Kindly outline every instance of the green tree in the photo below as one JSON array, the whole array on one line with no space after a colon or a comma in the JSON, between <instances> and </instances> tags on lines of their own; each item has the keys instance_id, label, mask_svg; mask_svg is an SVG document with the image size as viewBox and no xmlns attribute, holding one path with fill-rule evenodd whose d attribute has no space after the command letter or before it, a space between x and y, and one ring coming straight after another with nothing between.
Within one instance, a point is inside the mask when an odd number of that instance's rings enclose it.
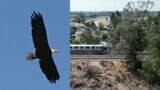
<instances>
[{"instance_id":1,"label":"green tree","mask_svg":"<svg viewBox=\"0 0 160 90\"><path fill-rule=\"evenodd\" d=\"M119 11L115 11L117 12L111 14L110 19L111 17L111 24L113 28L116 28L117 24L121 21L121 13Z\"/></svg>"},{"instance_id":2,"label":"green tree","mask_svg":"<svg viewBox=\"0 0 160 90\"><path fill-rule=\"evenodd\" d=\"M111 37L111 42L114 48L122 53L127 56L127 59L130 65L132 65L134 70L137 71L137 70L142 68L141 65L142 64L140 60L137 57L139 52L143 52L146 47L146 34L147 30L145 24L144 17L146 16L146 12L148 8L151 8L148 6L151 6L152 2L148 2L150 3L143 1L144 2L138 1L136 2L138 3L134 2L129 2L124 9L122 13L124 13L121 15L117 13L113 14L113 17L115 17L115 19L111 19L111 22L117 22L113 26L110 31ZM120 18L116 18L117 16L118 14ZM139 7L134 7L137 6ZM141 4L142 3L144 4ZM144 8L146 9L143 9Z\"/></svg>"},{"instance_id":3,"label":"green tree","mask_svg":"<svg viewBox=\"0 0 160 90\"><path fill-rule=\"evenodd\" d=\"M74 27L71 27L70 35L75 34L76 30L77 32L77 27L73 26Z\"/></svg>"},{"instance_id":4,"label":"green tree","mask_svg":"<svg viewBox=\"0 0 160 90\"><path fill-rule=\"evenodd\" d=\"M104 41L108 41L108 34L107 33L103 33L102 36L102 40Z\"/></svg>"},{"instance_id":5,"label":"green tree","mask_svg":"<svg viewBox=\"0 0 160 90\"><path fill-rule=\"evenodd\" d=\"M97 28L94 22L95 21L91 21L90 23L90 27L94 30L98 29Z\"/></svg>"},{"instance_id":6,"label":"green tree","mask_svg":"<svg viewBox=\"0 0 160 90\"><path fill-rule=\"evenodd\" d=\"M156 84L160 85L160 12L158 12L158 14L153 18L148 21L150 23L149 28L149 30L147 34L148 45L147 49L148 57L149 57L143 64L143 73L149 82L149 83Z\"/></svg>"},{"instance_id":7,"label":"green tree","mask_svg":"<svg viewBox=\"0 0 160 90\"><path fill-rule=\"evenodd\" d=\"M90 21L92 22L88 22L84 24L88 27L87 28L93 29L91 30L96 30L97 28L94 22L95 21Z\"/></svg>"},{"instance_id":8,"label":"green tree","mask_svg":"<svg viewBox=\"0 0 160 90\"><path fill-rule=\"evenodd\" d=\"M99 43L99 39L98 39L95 37L94 36L91 30L89 29L91 28L86 28L86 30L81 34L80 38L80 42L82 42L84 44L98 44Z\"/></svg>"},{"instance_id":9,"label":"green tree","mask_svg":"<svg viewBox=\"0 0 160 90\"><path fill-rule=\"evenodd\" d=\"M86 18L85 20L85 15L84 14L80 14L78 18L77 16L77 21L78 23L82 23L85 24Z\"/></svg>"},{"instance_id":10,"label":"green tree","mask_svg":"<svg viewBox=\"0 0 160 90\"><path fill-rule=\"evenodd\" d=\"M98 29L100 30L104 30L104 25L101 23L98 24Z\"/></svg>"},{"instance_id":11,"label":"green tree","mask_svg":"<svg viewBox=\"0 0 160 90\"><path fill-rule=\"evenodd\" d=\"M75 42L75 38L74 35L77 30L77 27L73 26L72 28L71 26L70 37L70 43L74 43Z\"/></svg>"},{"instance_id":12,"label":"green tree","mask_svg":"<svg viewBox=\"0 0 160 90\"><path fill-rule=\"evenodd\" d=\"M80 40L71 39L71 41L70 39L71 44L81 44Z\"/></svg>"},{"instance_id":13,"label":"green tree","mask_svg":"<svg viewBox=\"0 0 160 90\"><path fill-rule=\"evenodd\" d=\"M114 27L115 28L117 24L117 22L116 18L115 13L112 13L110 17L111 19L111 23L113 28Z\"/></svg>"}]
</instances>

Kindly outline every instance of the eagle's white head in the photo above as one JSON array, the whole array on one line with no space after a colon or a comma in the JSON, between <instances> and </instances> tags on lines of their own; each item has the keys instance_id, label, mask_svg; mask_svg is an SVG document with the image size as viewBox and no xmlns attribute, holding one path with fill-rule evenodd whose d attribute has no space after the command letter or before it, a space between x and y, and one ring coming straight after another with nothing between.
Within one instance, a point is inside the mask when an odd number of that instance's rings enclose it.
<instances>
[{"instance_id":1,"label":"eagle's white head","mask_svg":"<svg viewBox=\"0 0 160 90\"><path fill-rule=\"evenodd\" d=\"M26 58L28 59L26 60L33 60L37 58L36 55L36 53L34 52L29 52L31 53L28 53ZM60 51L54 48L51 48L51 51L53 55L54 55L54 54L59 52Z\"/></svg>"}]
</instances>

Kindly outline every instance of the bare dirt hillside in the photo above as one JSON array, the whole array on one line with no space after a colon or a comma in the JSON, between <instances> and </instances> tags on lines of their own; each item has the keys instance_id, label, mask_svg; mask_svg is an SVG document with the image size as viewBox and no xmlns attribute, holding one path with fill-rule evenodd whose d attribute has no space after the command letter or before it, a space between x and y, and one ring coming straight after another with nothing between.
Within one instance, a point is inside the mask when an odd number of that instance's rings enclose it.
<instances>
[{"instance_id":1,"label":"bare dirt hillside","mask_svg":"<svg viewBox=\"0 0 160 90\"><path fill-rule=\"evenodd\" d=\"M120 60L108 61L101 61L97 60L91 61L83 61L73 60L75 61L71 61L71 89L74 90L78 88L78 90L150 90L146 83L145 82L142 77L139 77L135 75L129 71L127 66L125 62Z\"/></svg>"}]
</instances>

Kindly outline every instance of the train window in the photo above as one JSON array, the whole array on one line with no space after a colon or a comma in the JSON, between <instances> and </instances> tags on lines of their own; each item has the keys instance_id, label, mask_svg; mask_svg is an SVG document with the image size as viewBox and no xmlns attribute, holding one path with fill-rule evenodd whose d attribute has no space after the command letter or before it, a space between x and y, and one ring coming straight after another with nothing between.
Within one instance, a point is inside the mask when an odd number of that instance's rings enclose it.
<instances>
[{"instance_id":1,"label":"train window","mask_svg":"<svg viewBox=\"0 0 160 90\"><path fill-rule=\"evenodd\" d=\"M74 47L70 47L71 51L73 48Z\"/></svg>"},{"instance_id":2,"label":"train window","mask_svg":"<svg viewBox=\"0 0 160 90\"><path fill-rule=\"evenodd\" d=\"M105 47L102 49L107 50L107 47Z\"/></svg>"},{"instance_id":3,"label":"train window","mask_svg":"<svg viewBox=\"0 0 160 90\"><path fill-rule=\"evenodd\" d=\"M96 47L92 46L91 49L94 50L95 48Z\"/></svg>"},{"instance_id":4,"label":"train window","mask_svg":"<svg viewBox=\"0 0 160 90\"><path fill-rule=\"evenodd\" d=\"M81 50L83 50L85 48L81 46L80 49Z\"/></svg>"},{"instance_id":5,"label":"train window","mask_svg":"<svg viewBox=\"0 0 160 90\"><path fill-rule=\"evenodd\" d=\"M86 50L89 50L91 48L88 46L86 46Z\"/></svg>"},{"instance_id":6,"label":"train window","mask_svg":"<svg viewBox=\"0 0 160 90\"><path fill-rule=\"evenodd\" d=\"M96 50L99 50L99 47L97 45Z\"/></svg>"},{"instance_id":7,"label":"train window","mask_svg":"<svg viewBox=\"0 0 160 90\"><path fill-rule=\"evenodd\" d=\"M75 46L74 49L77 50L78 50L78 46Z\"/></svg>"},{"instance_id":8,"label":"train window","mask_svg":"<svg viewBox=\"0 0 160 90\"><path fill-rule=\"evenodd\" d=\"M101 50L103 50L103 47L100 47Z\"/></svg>"}]
</instances>

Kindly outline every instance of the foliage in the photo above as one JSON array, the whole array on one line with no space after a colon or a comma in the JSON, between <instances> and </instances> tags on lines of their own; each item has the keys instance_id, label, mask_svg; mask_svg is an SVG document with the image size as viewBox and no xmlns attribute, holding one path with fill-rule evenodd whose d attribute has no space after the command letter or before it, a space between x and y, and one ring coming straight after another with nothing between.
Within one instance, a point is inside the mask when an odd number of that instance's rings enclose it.
<instances>
[{"instance_id":1,"label":"foliage","mask_svg":"<svg viewBox=\"0 0 160 90\"><path fill-rule=\"evenodd\" d=\"M137 1L137 3L135 2L129 2L124 9L122 13L123 14L119 14L119 12L113 13L111 16L112 27L110 31L111 37L111 42L114 48L121 51L122 53L126 55L130 65L133 65L133 69L136 71L139 69L141 69L141 62L137 57L139 52L143 52L147 45L146 36L147 29L146 26L144 18L148 15L146 10L152 6L152 2L148 1L147 2L143 1Z\"/></svg>"},{"instance_id":2,"label":"foliage","mask_svg":"<svg viewBox=\"0 0 160 90\"><path fill-rule=\"evenodd\" d=\"M111 21L112 27L116 28L117 24L121 21L121 13L117 11L114 13L112 13L110 19L111 17Z\"/></svg>"},{"instance_id":3,"label":"foliage","mask_svg":"<svg viewBox=\"0 0 160 90\"><path fill-rule=\"evenodd\" d=\"M97 28L94 22L92 21L90 22L85 23L86 27L91 29L96 30Z\"/></svg>"},{"instance_id":4,"label":"foliage","mask_svg":"<svg viewBox=\"0 0 160 90\"><path fill-rule=\"evenodd\" d=\"M100 30L104 30L104 25L101 23L98 24L98 29Z\"/></svg>"},{"instance_id":5,"label":"foliage","mask_svg":"<svg viewBox=\"0 0 160 90\"><path fill-rule=\"evenodd\" d=\"M102 41L108 41L108 33L102 33Z\"/></svg>"},{"instance_id":6,"label":"foliage","mask_svg":"<svg viewBox=\"0 0 160 90\"><path fill-rule=\"evenodd\" d=\"M85 15L84 14L80 14L76 19L77 22L79 23L83 23L84 24L86 20L85 17Z\"/></svg>"},{"instance_id":7,"label":"foliage","mask_svg":"<svg viewBox=\"0 0 160 90\"><path fill-rule=\"evenodd\" d=\"M90 29L91 28L86 28L86 30L81 34L80 39L81 43L86 44L98 44L99 42L99 40L96 36L95 38L95 34L94 36L92 32Z\"/></svg>"},{"instance_id":8,"label":"foliage","mask_svg":"<svg viewBox=\"0 0 160 90\"><path fill-rule=\"evenodd\" d=\"M75 34L76 30L77 32L77 27L73 26L72 28L71 26L71 30L70 34Z\"/></svg>"},{"instance_id":9,"label":"foliage","mask_svg":"<svg viewBox=\"0 0 160 90\"><path fill-rule=\"evenodd\" d=\"M72 44L81 44L80 40L71 39L70 42Z\"/></svg>"},{"instance_id":10,"label":"foliage","mask_svg":"<svg viewBox=\"0 0 160 90\"><path fill-rule=\"evenodd\" d=\"M147 36L148 41L148 45L147 50L149 58L143 63L143 73L146 77L150 84L151 83L160 85L160 38L159 40L160 34L160 12L156 15L158 16L156 16L149 20L151 21L148 22L151 22Z\"/></svg>"},{"instance_id":11,"label":"foliage","mask_svg":"<svg viewBox=\"0 0 160 90\"><path fill-rule=\"evenodd\" d=\"M75 44L80 42L76 41L74 36L73 36L77 30L77 27L73 26L72 28L71 26L70 37L70 43Z\"/></svg>"}]
</instances>

